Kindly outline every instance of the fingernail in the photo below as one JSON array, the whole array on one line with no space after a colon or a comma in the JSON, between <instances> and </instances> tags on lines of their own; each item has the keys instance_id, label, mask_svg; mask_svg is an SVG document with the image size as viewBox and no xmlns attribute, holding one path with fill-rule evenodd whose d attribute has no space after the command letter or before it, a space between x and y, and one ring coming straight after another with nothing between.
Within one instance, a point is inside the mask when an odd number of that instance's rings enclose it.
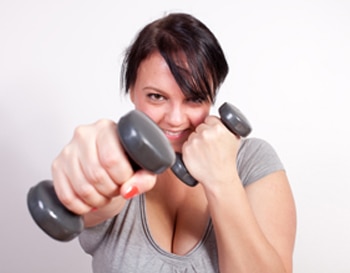
<instances>
[{"instance_id":1,"label":"fingernail","mask_svg":"<svg viewBox=\"0 0 350 273\"><path fill-rule=\"evenodd\" d=\"M125 194L124 193L124 198L126 199L130 199L134 197L139 194L139 189L135 186L130 186L127 190Z\"/></svg>"}]
</instances>

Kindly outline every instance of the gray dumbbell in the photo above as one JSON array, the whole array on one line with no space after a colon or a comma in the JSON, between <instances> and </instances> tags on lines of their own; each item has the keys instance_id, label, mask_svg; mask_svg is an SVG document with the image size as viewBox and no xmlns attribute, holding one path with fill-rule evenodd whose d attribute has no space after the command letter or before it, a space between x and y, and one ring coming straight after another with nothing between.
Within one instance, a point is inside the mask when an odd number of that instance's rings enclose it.
<instances>
[{"instance_id":1,"label":"gray dumbbell","mask_svg":"<svg viewBox=\"0 0 350 273\"><path fill-rule=\"evenodd\" d=\"M233 133L241 137L245 137L249 135L252 129L248 121L245 116L241 113L239 109L229 103L225 102L219 109L219 112L222 123ZM182 159L182 155L180 153L176 153L176 160L174 164L171 168L175 175L183 182L188 185L193 187L199 183L195 180L187 170Z\"/></svg>"},{"instance_id":2,"label":"gray dumbbell","mask_svg":"<svg viewBox=\"0 0 350 273\"><path fill-rule=\"evenodd\" d=\"M164 134L152 120L140 111L133 110L121 118L117 126L119 139L128 155L134 169L142 168L157 174L161 173L174 164L175 160L175 154L169 142ZM56 194L51 180L44 180L31 188L27 195L27 202L28 208L32 217L39 227L50 236L55 239L61 241L70 241L80 234L84 228L82 217L73 213L63 206Z\"/></svg>"}]
</instances>

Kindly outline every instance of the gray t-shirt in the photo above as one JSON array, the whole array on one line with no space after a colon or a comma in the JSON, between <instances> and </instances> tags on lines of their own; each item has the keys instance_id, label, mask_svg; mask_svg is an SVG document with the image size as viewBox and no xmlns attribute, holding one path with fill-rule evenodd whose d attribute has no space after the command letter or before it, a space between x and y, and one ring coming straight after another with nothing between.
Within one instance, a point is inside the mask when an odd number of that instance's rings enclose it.
<instances>
[{"instance_id":1,"label":"gray t-shirt","mask_svg":"<svg viewBox=\"0 0 350 273\"><path fill-rule=\"evenodd\" d=\"M119 215L95 227L84 230L79 238L82 248L93 257L92 264L94 273L202 273L210 273L219 272L218 265L217 249L214 230L211 221L208 222L206 230L201 240L190 252L183 256L167 252L160 248L153 239L147 224L144 195L140 195L128 201ZM267 175L279 170L283 170L283 166L279 158L273 148L266 142L260 139L251 138L249 139L244 139L238 153L237 168L241 179L244 186L254 182Z\"/></svg>"}]
</instances>

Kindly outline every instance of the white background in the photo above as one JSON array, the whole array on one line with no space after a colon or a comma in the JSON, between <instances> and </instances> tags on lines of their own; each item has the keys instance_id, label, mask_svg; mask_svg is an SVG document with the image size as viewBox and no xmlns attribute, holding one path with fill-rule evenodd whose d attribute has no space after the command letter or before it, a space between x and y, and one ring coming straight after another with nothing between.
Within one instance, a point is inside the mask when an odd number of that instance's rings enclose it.
<instances>
[{"instance_id":1,"label":"white background","mask_svg":"<svg viewBox=\"0 0 350 273\"><path fill-rule=\"evenodd\" d=\"M30 187L45 178L50 178L50 165L63 146L70 140L75 127L104 117L116 120L132 106L119 92L119 74L123 51L142 26L170 11L182 11L191 13L203 21L216 34L227 56L230 66L230 73L220 92L218 103L229 100L244 112L254 127L253 136L264 138L274 146L285 164L295 197L298 213L298 227L295 251L295 273L315 272L319 273L350 272L350 159L349 99L350 83L350 2L346 0L244 1L192 1L182 0L166 1L152 0L106 1L68 0L64 1L24 0L0 0L0 170L1 180L0 199L1 213L0 240L0 272L90 272L90 258L80 249L77 240L67 243L57 242L45 235L33 222L26 207L26 195Z\"/></svg>"}]
</instances>

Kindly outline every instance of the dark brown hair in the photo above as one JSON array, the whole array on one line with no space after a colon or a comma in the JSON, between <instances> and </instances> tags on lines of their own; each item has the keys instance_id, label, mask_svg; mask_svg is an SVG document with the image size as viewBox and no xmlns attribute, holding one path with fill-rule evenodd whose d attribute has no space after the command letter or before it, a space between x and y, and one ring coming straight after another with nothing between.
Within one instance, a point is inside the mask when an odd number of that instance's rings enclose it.
<instances>
[{"instance_id":1,"label":"dark brown hair","mask_svg":"<svg viewBox=\"0 0 350 273\"><path fill-rule=\"evenodd\" d=\"M138 68L141 62L153 53L158 51L166 61L172 74L186 98L199 99L206 101L214 102L218 88L224 80L228 72L228 65L220 45L213 33L201 22L191 15L182 13L173 13L154 21L147 25L140 31L135 40L127 50L125 56L122 67L121 76L121 82L124 92L128 93L130 87L132 87L136 81Z\"/></svg>"}]
</instances>

